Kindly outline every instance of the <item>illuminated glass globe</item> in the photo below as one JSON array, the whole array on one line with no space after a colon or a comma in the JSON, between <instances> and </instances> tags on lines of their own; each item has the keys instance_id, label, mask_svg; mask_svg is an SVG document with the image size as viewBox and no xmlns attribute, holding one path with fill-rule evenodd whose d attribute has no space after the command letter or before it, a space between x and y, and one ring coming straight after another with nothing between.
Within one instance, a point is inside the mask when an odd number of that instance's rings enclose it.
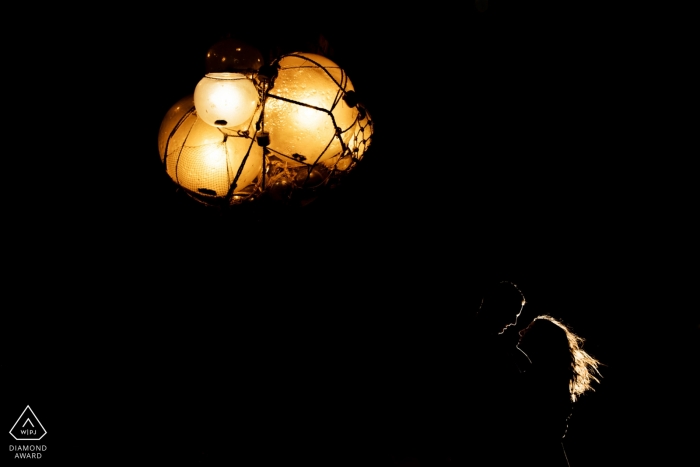
<instances>
[{"instance_id":1,"label":"illuminated glass globe","mask_svg":"<svg viewBox=\"0 0 700 467\"><path fill-rule=\"evenodd\" d=\"M226 128L233 128L249 120L259 105L259 95L254 83L243 74L225 72L223 73L209 73L196 85L194 93L194 105L200 118L211 126Z\"/></svg>"},{"instance_id":2,"label":"illuminated glass globe","mask_svg":"<svg viewBox=\"0 0 700 467\"><path fill-rule=\"evenodd\" d=\"M343 153L343 145L340 140L347 142L351 136L350 131L357 119L358 110L354 104L349 105L345 98L348 93L354 90L353 85L344 71L332 61L320 55L308 53L295 53L279 58L279 69L265 105L265 129L269 132L270 140L269 148L273 154L287 161L290 165L313 164L335 157Z\"/></svg>"},{"instance_id":3,"label":"illuminated glass globe","mask_svg":"<svg viewBox=\"0 0 700 467\"><path fill-rule=\"evenodd\" d=\"M232 204L249 196L254 190L262 170L263 150L248 133L247 127L243 126L229 133L208 124L200 118L194 106L194 97L190 95L177 102L166 114L160 128L158 142L161 159L169 176L191 196L205 203L218 204L225 202Z\"/></svg>"}]
</instances>

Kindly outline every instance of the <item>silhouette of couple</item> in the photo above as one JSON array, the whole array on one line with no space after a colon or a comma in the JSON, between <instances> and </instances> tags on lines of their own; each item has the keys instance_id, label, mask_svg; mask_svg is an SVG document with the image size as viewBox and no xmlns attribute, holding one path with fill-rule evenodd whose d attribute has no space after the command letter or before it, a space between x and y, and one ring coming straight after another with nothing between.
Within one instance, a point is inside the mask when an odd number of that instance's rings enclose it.
<instances>
[{"instance_id":1,"label":"silhouette of couple","mask_svg":"<svg viewBox=\"0 0 700 467\"><path fill-rule=\"evenodd\" d=\"M570 465L562 443L574 403L580 395L592 389L590 384L597 379L599 362L580 348L583 341L564 324L551 316L538 316L520 331L517 345L504 334L507 328L516 325L526 300L516 285L510 282L499 282L485 292L468 337L456 330L453 345L442 351L432 366L443 376L431 380L439 381L438 388L429 394L434 403L430 403L422 420L427 422L421 432L424 439L416 455L393 462L400 467L475 466L509 466L566 467Z\"/></svg>"}]
</instances>

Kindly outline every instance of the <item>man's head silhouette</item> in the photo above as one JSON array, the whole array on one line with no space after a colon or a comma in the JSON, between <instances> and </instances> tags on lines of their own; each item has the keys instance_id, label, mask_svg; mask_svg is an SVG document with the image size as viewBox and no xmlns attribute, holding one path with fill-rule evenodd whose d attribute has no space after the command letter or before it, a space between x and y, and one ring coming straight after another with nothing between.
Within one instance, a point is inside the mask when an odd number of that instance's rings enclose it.
<instances>
[{"instance_id":1,"label":"man's head silhouette","mask_svg":"<svg viewBox=\"0 0 700 467\"><path fill-rule=\"evenodd\" d=\"M502 334L510 325L515 325L525 303L525 299L522 293L515 284L507 281L503 281L489 287L485 292L478 312L477 317L482 327L486 333L493 334Z\"/></svg>"}]
</instances>

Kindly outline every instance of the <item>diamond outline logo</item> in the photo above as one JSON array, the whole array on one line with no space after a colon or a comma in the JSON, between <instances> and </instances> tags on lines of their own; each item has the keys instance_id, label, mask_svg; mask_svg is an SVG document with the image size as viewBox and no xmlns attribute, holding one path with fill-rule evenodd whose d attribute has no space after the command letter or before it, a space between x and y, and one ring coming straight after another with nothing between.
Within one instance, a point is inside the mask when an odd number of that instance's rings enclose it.
<instances>
[{"instance_id":1,"label":"diamond outline logo","mask_svg":"<svg viewBox=\"0 0 700 467\"><path fill-rule=\"evenodd\" d=\"M20 441L36 441L40 440L45 436L47 432L41 423L32 410L28 404L27 406L19 417L9 432L15 440ZM28 438L17 438L13 432L13 431L17 425L23 418L27 412L28 409L34 419L38 424L41 428L43 432L40 437ZM28 420L33 427L33 424L27 415L27 419L22 427L26 424Z\"/></svg>"}]
</instances>

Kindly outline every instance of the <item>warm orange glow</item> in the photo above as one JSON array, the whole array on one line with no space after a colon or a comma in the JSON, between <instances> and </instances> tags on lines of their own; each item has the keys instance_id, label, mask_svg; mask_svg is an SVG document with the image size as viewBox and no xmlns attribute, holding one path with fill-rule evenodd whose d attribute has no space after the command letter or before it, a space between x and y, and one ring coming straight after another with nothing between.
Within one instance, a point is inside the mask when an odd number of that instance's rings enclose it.
<instances>
[{"instance_id":1,"label":"warm orange glow","mask_svg":"<svg viewBox=\"0 0 700 467\"><path fill-rule=\"evenodd\" d=\"M373 124L369 113L364 110L364 118L359 117L355 123L343 136L346 143L347 151L344 153L329 159L324 160L323 164L330 168L342 171L346 171L356 162L362 159L367 149L370 145L373 132Z\"/></svg>"},{"instance_id":2,"label":"warm orange glow","mask_svg":"<svg viewBox=\"0 0 700 467\"><path fill-rule=\"evenodd\" d=\"M193 105L193 95L182 99L169 110L164 119L159 134L159 146L161 160L165 160L167 173L178 184L189 191L202 195L221 197L226 196L247 152L250 152L240 176L237 181L237 187L234 193L239 192L254 182L261 172L262 166L262 148L250 138L231 135L227 136L219 129L208 124L198 117Z\"/></svg>"},{"instance_id":3,"label":"warm orange glow","mask_svg":"<svg viewBox=\"0 0 700 467\"><path fill-rule=\"evenodd\" d=\"M340 157L335 166L336 169L343 171L347 170L352 164L353 160L351 155L347 155L349 156Z\"/></svg>"},{"instance_id":4,"label":"warm orange glow","mask_svg":"<svg viewBox=\"0 0 700 467\"><path fill-rule=\"evenodd\" d=\"M271 199L303 205L314 200L326 187L335 188L340 177L352 170L363 157L372 139L373 123L354 91L353 85L344 71L335 63L322 55L307 53L287 54L267 64L258 50L234 39L225 39L212 46L206 54L206 75L198 82L193 94L182 99L170 108L162 122L158 138L159 155L165 172L189 195L205 204L222 205L256 200L268 193Z\"/></svg>"},{"instance_id":5,"label":"warm orange glow","mask_svg":"<svg viewBox=\"0 0 700 467\"><path fill-rule=\"evenodd\" d=\"M171 137L171 133L188 112L194 111L194 104L193 95L190 94L177 102L169 109L161 123L158 136L158 145L161 161L164 160L166 145L169 146L168 153L172 153L176 147L182 147L186 132L177 132L170 141L167 140Z\"/></svg>"},{"instance_id":6,"label":"warm orange glow","mask_svg":"<svg viewBox=\"0 0 700 467\"><path fill-rule=\"evenodd\" d=\"M245 75L238 73L208 73L197 85L194 92L194 103L198 114L207 124L218 127L231 128L239 125L249 120L252 116L259 104L259 96L254 84Z\"/></svg>"},{"instance_id":7,"label":"warm orange glow","mask_svg":"<svg viewBox=\"0 0 700 467\"><path fill-rule=\"evenodd\" d=\"M365 109L365 119L358 119L348 133L349 136L347 144L349 149L353 152L354 156L357 160L361 160L370 144L373 131L373 126L371 117Z\"/></svg>"},{"instance_id":8,"label":"warm orange glow","mask_svg":"<svg viewBox=\"0 0 700 467\"><path fill-rule=\"evenodd\" d=\"M340 138L349 138L347 131L356 121L358 109L349 107L342 98L345 92L354 90L352 84L343 70L330 60L322 56L314 54L293 54L281 58L279 71L265 109L266 129L270 134L270 149L286 156L301 155L306 163L311 164L338 156L343 150ZM340 135L336 135L336 125L340 131ZM287 161L294 165L294 159Z\"/></svg>"}]
</instances>

